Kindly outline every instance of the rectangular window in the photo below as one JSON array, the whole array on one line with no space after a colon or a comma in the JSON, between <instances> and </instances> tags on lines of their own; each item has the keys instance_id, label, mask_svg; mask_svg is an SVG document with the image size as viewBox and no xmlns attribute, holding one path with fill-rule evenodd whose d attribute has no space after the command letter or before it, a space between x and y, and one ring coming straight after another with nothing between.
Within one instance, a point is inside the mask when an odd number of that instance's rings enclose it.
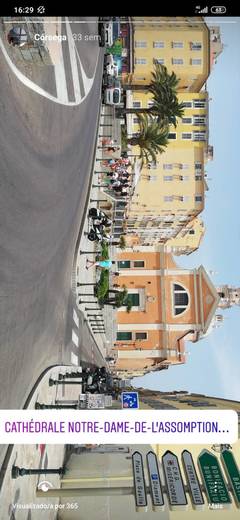
<instances>
[{"instance_id":1,"label":"rectangular window","mask_svg":"<svg viewBox=\"0 0 240 520\"><path fill-rule=\"evenodd\" d=\"M164 181L172 181L173 180L173 176L167 175L168 176L164 176Z\"/></svg>"},{"instance_id":2,"label":"rectangular window","mask_svg":"<svg viewBox=\"0 0 240 520\"><path fill-rule=\"evenodd\" d=\"M192 117L183 117L182 119L182 123L185 124L192 124Z\"/></svg>"},{"instance_id":3,"label":"rectangular window","mask_svg":"<svg viewBox=\"0 0 240 520\"><path fill-rule=\"evenodd\" d=\"M197 181L201 181L202 179L202 175L200 174L196 174L195 177L196 182Z\"/></svg>"},{"instance_id":4,"label":"rectangular window","mask_svg":"<svg viewBox=\"0 0 240 520\"><path fill-rule=\"evenodd\" d=\"M135 41L135 47L138 48L146 48L147 46L147 41Z\"/></svg>"},{"instance_id":5,"label":"rectangular window","mask_svg":"<svg viewBox=\"0 0 240 520\"><path fill-rule=\"evenodd\" d=\"M198 66L202 64L202 60L199 58L195 59L191 59L190 61L192 66L193 65Z\"/></svg>"},{"instance_id":6,"label":"rectangular window","mask_svg":"<svg viewBox=\"0 0 240 520\"><path fill-rule=\"evenodd\" d=\"M134 117L133 120L133 124L139 124L139 118L138 117Z\"/></svg>"},{"instance_id":7,"label":"rectangular window","mask_svg":"<svg viewBox=\"0 0 240 520\"><path fill-rule=\"evenodd\" d=\"M135 58L135 64L138 65L143 65L147 64L147 59L145 58Z\"/></svg>"},{"instance_id":8,"label":"rectangular window","mask_svg":"<svg viewBox=\"0 0 240 520\"><path fill-rule=\"evenodd\" d=\"M180 178L181 181L186 181L184 182L189 181L189 176L185 175L181 175Z\"/></svg>"},{"instance_id":9,"label":"rectangular window","mask_svg":"<svg viewBox=\"0 0 240 520\"><path fill-rule=\"evenodd\" d=\"M193 101L193 106L194 108L205 109L206 107L206 100L197 99Z\"/></svg>"},{"instance_id":10,"label":"rectangular window","mask_svg":"<svg viewBox=\"0 0 240 520\"><path fill-rule=\"evenodd\" d=\"M196 142L202 141L206 141L206 132L204 131L194 131L193 134L193 140Z\"/></svg>"},{"instance_id":11,"label":"rectangular window","mask_svg":"<svg viewBox=\"0 0 240 520\"><path fill-rule=\"evenodd\" d=\"M202 163L200 161L196 161L195 164L195 170L202 170Z\"/></svg>"},{"instance_id":12,"label":"rectangular window","mask_svg":"<svg viewBox=\"0 0 240 520\"><path fill-rule=\"evenodd\" d=\"M164 202L172 202L173 200L173 195L168 195L170 196L164 196Z\"/></svg>"},{"instance_id":13,"label":"rectangular window","mask_svg":"<svg viewBox=\"0 0 240 520\"><path fill-rule=\"evenodd\" d=\"M186 195L187 196L181 196L180 198L181 202L189 202L190 196Z\"/></svg>"},{"instance_id":14,"label":"rectangular window","mask_svg":"<svg viewBox=\"0 0 240 520\"><path fill-rule=\"evenodd\" d=\"M174 41L173 43L172 41L172 48L183 48L184 46L183 42L178 41Z\"/></svg>"},{"instance_id":15,"label":"rectangular window","mask_svg":"<svg viewBox=\"0 0 240 520\"><path fill-rule=\"evenodd\" d=\"M128 301L130 301L132 305L133 306L135 307L140 305L140 298L139 293L128 293Z\"/></svg>"},{"instance_id":16,"label":"rectangular window","mask_svg":"<svg viewBox=\"0 0 240 520\"><path fill-rule=\"evenodd\" d=\"M147 332L136 332L135 335L135 339L138 340L147 340Z\"/></svg>"},{"instance_id":17,"label":"rectangular window","mask_svg":"<svg viewBox=\"0 0 240 520\"><path fill-rule=\"evenodd\" d=\"M141 260L136 260L138 261L133 261L133 267L136 268L144 268L145 264L145 262Z\"/></svg>"},{"instance_id":18,"label":"rectangular window","mask_svg":"<svg viewBox=\"0 0 240 520\"><path fill-rule=\"evenodd\" d=\"M202 195L196 195L195 198L195 202L202 202L203 198Z\"/></svg>"},{"instance_id":19,"label":"rectangular window","mask_svg":"<svg viewBox=\"0 0 240 520\"><path fill-rule=\"evenodd\" d=\"M120 331L118 331L117 334L117 341L131 341L132 339L132 332Z\"/></svg>"},{"instance_id":20,"label":"rectangular window","mask_svg":"<svg viewBox=\"0 0 240 520\"><path fill-rule=\"evenodd\" d=\"M155 58L154 57L153 62L157 62L156 63L164 65L164 58Z\"/></svg>"},{"instance_id":21,"label":"rectangular window","mask_svg":"<svg viewBox=\"0 0 240 520\"><path fill-rule=\"evenodd\" d=\"M175 139L176 141L177 134L174 132L170 132L168 135L168 139L170 140L174 140Z\"/></svg>"},{"instance_id":22,"label":"rectangular window","mask_svg":"<svg viewBox=\"0 0 240 520\"><path fill-rule=\"evenodd\" d=\"M202 48L202 43L200 42L191 42L190 45L191 50L201 50Z\"/></svg>"},{"instance_id":23,"label":"rectangular window","mask_svg":"<svg viewBox=\"0 0 240 520\"><path fill-rule=\"evenodd\" d=\"M192 108L192 101L183 101L183 107L186 108Z\"/></svg>"},{"instance_id":24,"label":"rectangular window","mask_svg":"<svg viewBox=\"0 0 240 520\"><path fill-rule=\"evenodd\" d=\"M164 48L164 42L162 41L154 41L153 43L153 47L156 48Z\"/></svg>"},{"instance_id":25,"label":"rectangular window","mask_svg":"<svg viewBox=\"0 0 240 520\"><path fill-rule=\"evenodd\" d=\"M171 170L173 168L173 164L171 163L164 163L163 165L163 169L166 170Z\"/></svg>"},{"instance_id":26,"label":"rectangular window","mask_svg":"<svg viewBox=\"0 0 240 520\"><path fill-rule=\"evenodd\" d=\"M121 260L123 261L118 261L118 269L130 269L131 265L131 264L130 260Z\"/></svg>"},{"instance_id":27,"label":"rectangular window","mask_svg":"<svg viewBox=\"0 0 240 520\"><path fill-rule=\"evenodd\" d=\"M194 115L193 117L194 123L194 125L198 126L202 126L206 125L206 117L205 115L201 116L197 115L199 116Z\"/></svg>"},{"instance_id":28,"label":"rectangular window","mask_svg":"<svg viewBox=\"0 0 240 520\"><path fill-rule=\"evenodd\" d=\"M133 101L133 108L141 108L141 101Z\"/></svg>"},{"instance_id":29,"label":"rectangular window","mask_svg":"<svg viewBox=\"0 0 240 520\"><path fill-rule=\"evenodd\" d=\"M172 58L172 64L179 65L183 65L184 62L182 58Z\"/></svg>"},{"instance_id":30,"label":"rectangular window","mask_svg":"<svg viewBox=\"0 0 240 520\"><path fill-rule=\"evenodd\" d=\"M191 140L192 138L192 133L190 132L186 132L182 133L182 139L185 140Z\"/></svg>"}]
</instances>

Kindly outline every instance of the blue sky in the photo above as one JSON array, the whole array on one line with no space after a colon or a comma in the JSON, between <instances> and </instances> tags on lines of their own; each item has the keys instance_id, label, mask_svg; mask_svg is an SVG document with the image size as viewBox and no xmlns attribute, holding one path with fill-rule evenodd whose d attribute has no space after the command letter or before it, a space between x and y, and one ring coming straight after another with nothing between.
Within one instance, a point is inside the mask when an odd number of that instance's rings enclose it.
<instances>
[{"instance_id":1,"label":"blue sky","mask_svg":"<svg viewBox=\"0 0 240 520\"><path fill-rule=\"evenodd\" d=\"M206 165L209 189L206 195L206 208L202 214L206 229L205 235L198 251L187 257L183 256L175 258L180 267L192 268L203 264L207 271L212 270L217 273L210 276L215 285L226 283L240 287L240 278L239 274L240 230L239 208L240 204L240 170L239 166L240 146L240 18L205 18L209 25L220 25L224 48L207 82L209 94L209 144L214 145L214 159ZM190 342L186 343L187 359L186 365L171 367L166 371L150 374L134 380L135 385L164 391L173 390L182 390L231 399L240 400L240 343L239 336L240 306L223 312L225 320L221 327L212 331L209 336L195 344Z\"/></svg>"}]
</instances>

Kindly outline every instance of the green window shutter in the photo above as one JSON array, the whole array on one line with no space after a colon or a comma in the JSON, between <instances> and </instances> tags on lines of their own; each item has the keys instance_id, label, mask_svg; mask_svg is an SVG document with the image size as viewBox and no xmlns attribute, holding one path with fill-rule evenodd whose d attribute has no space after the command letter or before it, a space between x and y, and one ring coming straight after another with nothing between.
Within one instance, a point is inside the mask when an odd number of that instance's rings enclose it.
<instances>
[{"instance_id":1,"label":"green window shutter","mask_svg":"<svg viewBox=\"0 0 240 520\"><path fill-rule=\"evenodd\" d=\"M119 261L118 264L118 269L123 269L128 268L129 270L130 266L130 261L128 260L122 260L124 261Z\"/></svg>"},{"instance_id":2,"label":"green window shutter","mask_svg":"<svg viewBox=\"0 0 240 520\"><path fill-rule=\"evenodd\" d=\"M128 341L132 340L132 332L119 331L121 332L117 332L117 341Z\"/></svg>"},{"instance_id":3,"label":"green window shutter","mask_svg":"<svg viewBox=\"0 0 240 520\"><path fill-rule=\"evenodd\" d=\"M137 293L130 293L129 295L128 293L127 299L131 301L132 306L138 306L140 305L140 301L139 294Z\"/></svg>"}]
</instances>

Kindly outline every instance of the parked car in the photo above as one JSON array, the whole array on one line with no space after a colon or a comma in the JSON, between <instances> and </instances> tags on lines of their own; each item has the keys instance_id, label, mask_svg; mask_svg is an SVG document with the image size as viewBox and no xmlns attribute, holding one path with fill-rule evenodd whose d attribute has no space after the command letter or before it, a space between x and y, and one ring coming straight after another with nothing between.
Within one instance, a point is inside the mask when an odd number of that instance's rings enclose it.
<instances>
[{"instance_id":1,"label":"parked car","mask_svg":"<svg viewBox=\"0 0 240 520\"><path fill-rule=\"evenodd\" d=\"M121 30L120 21L119 17L100 17L99 20L98 25L98 29L100 37L99 45L103 47L103 46L112 47L112 46L117 38L118 39L121 34Z\"/></svg>"},{"instance_id":2,"label":"parked car","mask_svg":"<svg viewBox=\"0 0 240 520\"><path fill-rule=\"evenodd\" d=\"M98 30L100 37L99 45L102 47L106 46L110 47L112 46L114 41L113 38L113 23L110 17L100 17L99 19L98 26Z\"/></svg>"},{"instance_id":3,"label":"parked car","mask_svg":"<svg viewBox=\"0 0 240 520\"><path fill-rule=\"evenodd\" d=\"M104 101L106 104L113 105L119 105L121 101L121 88L117 87L106 87L104 91Z\"/></svg>"}]
</instances>

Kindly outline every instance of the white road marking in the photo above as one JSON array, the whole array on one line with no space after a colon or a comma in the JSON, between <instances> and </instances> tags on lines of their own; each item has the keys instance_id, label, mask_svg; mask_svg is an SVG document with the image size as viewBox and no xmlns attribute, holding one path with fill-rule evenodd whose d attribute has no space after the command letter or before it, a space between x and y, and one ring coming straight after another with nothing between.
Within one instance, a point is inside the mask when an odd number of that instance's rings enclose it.
<instances>
[{"instance_id":1,"label":"white road marking","mask_svg":"<svg viewBox=\"0 0 240 520\"><path fill-rule=\"evenodd\" d=\"M78 356L76 355L72 352L71 355L71 363L76 366L78 366Z\"/></svg>"},{"instance_id":2,"label":"white road marking","mask_svg":"<svg viewBox=\"0 0 240 520\"><path fill-rule=\"evenodd\" d=\"M77 335L73 329L72 331L72 340L74 344L78 347L79 345L79 339Z\"/></svg>"},{"instance_id":3,"label":"white road marking","mask_svg":"<svg viewBox=\"0 0 240 520\"><path fill-rule=\"evenodd\" d=\"M70 25L69 21L66 17L66 24L67 40L68 42L70 59L72 76L73 80L74 89L75 101L79 103L81 100L81 94L79 77L79 73L77 65L76 52L78 57L79 57L77 52Z\"/></svg>"},{"instance_id":4,"label":"white road marking","mask_svg":"<svg viewBox=\"0 0 240 520\"><path fill-rule=\"evenodd\" d=\"M68 99L66 74L64 66L61 41L59 44L59 50L60 62L57 64L53 58L57 93L57 97L52 95L25 76L15 65L10 58L7 52L4 43L0 37L0 47L9 66L18 79L26 86L40 95L56 103L68 106L76 106L83 102L89 93L94 82L98 61L99 49L98 51L93 77L88 78L82 65L81 60L73 39L72 32L68 18L66 16L66 27L68 36L68 40L73 81L75 97L75 101L69 101ZM77 61L78 59L85 91L83 98L81 96L79 74L77 66Z\"/></svg>"},{"instance_id":5,"label":"white road marking","mask_svg":"<svg viewBox=\"0 0 240 520\"><path fill-rule=\"evenodd\" d=\"M74 308L73 313L73 319L78 328L79 328L79 319L76 311Z\"/></svg>"}]
</instances>

